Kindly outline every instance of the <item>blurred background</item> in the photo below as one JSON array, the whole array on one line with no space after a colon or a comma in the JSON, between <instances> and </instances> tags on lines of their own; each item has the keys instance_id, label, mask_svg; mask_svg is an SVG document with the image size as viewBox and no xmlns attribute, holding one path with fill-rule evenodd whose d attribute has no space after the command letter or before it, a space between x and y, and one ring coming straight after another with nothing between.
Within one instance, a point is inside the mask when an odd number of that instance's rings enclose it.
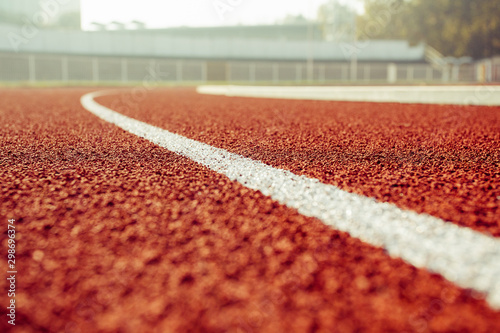
<instances>
[{"instance_id":1,"label":"blurred background","mask_svg":"<svg viewBox=\"0 0 500 333\"><path fill-rule=\"evenodd\" d=\"M7 84L139 84L143 85L217 83L246 84L364 84L484 83L500 81L500 7L497 0L361 0L357 1L323 0L204 0L163 1L143 0L120 1L116 0L0 0L0 82Z\"/></svg>"}]
</instances>

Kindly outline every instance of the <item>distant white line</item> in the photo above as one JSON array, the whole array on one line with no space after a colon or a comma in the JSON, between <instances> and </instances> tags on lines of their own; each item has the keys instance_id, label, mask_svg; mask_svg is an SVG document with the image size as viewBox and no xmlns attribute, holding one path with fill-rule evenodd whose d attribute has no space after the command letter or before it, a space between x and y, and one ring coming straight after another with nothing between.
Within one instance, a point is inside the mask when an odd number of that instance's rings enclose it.
<instances>
[{"instance_id":1,"label":"distant white line","mask_svg":"<svg viewBox=\"0 0 500 333\"><path fill-rule=\"evenodd\" d=\"M391 204L378 202L372 199L343 191L334 186L323 184L318 180L296 175L288 171L277 169L259 162L182 136L128 117L111 110L95 102L94 98L110 92L96 92L84 95L81 99L82 106L99 117L129 132L146 139L158 145L188 158L230 178L251 189L258 190L283 204L296 209L303 215L315 217L336 229L347 232L352 236L372 245L384 247L392 257L398 257L415 266L425 268L437 273L461 287L474 289L487 294L487 300L493 308L500 309L500 240L485 235L467 228L463 228L431 216L403 210Z\"/></svg>"},{"instance_id":2,"label":"distant white line","mask_svg":"<svg viewBox=\"0 0 500 333\"><path fill-rule=\"evenodd\" d=\"M500 105L500 86L483 86L477 85L475 86L346 86L310 87L288 86L284 87L276 86L269 87L263 86L201 86L197 88L198 93L231 96L251 97L297 99L325 100L346 101L377 102L412 103L431 104L479 105Z\"/></svg>"}]
</instances>

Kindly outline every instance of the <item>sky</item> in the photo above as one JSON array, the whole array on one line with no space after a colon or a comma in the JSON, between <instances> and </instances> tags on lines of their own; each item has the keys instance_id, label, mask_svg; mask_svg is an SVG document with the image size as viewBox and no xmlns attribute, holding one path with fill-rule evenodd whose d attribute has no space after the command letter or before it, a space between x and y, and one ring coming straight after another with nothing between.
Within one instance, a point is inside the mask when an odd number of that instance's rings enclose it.
<instances>
[{"instance_id":1,"label":"sky","mask_svg":"<svg viewBox=\"0 0 500 333\"><path fill-rule=\"evenodd\" d=\"M165 0L161 1L157 0L81 0L82 14L82 25L84 29L91 29L91 22L97 22L106 24L115 21L126 23L136 20L146 23L146 27L201 26L215 26L244 24L248 25L255 24L271 24L284 17L288 14L296 15L301 14L307 17L315 17L319 6L328 0ZM352 3L357 2L356 9L361 10L361 0L353 1L341 0L346 3Z\"/></svg>"}]
</instances>

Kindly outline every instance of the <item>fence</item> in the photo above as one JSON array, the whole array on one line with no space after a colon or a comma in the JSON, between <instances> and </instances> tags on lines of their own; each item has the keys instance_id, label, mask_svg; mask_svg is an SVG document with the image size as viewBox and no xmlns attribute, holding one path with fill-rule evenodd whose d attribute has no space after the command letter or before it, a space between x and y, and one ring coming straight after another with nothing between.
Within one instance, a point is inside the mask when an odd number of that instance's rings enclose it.
<instances>
[{"instance_id":1,"label":"fence","mask_svg":"<svg viewBox=\"0 0 500 333\"><path fill-rule=\"evenodd\" d=\"M458 73L434 68L427 64L407 64L359 63L355 65L348 63L337 63L317 62L311 65L304 62L285 61L281 62L247 61L222 61L129 57L102 57L62 55L8 53L0 53L0 81L9 82L30 82L49 81L76 82L89 81L97 83L110 82L138 82L146 80L169 82L205 82L210 81L279 83L312 81L318 83L324 82L395 83L454 81L476 81L476 66L462 66Z\"/></svg>"},{"instance_id":2,"label":"fence","mask_svg":"<svg viewBox=\"0 0 500 333\"><path fill-rule=\"evenodd\" d=\"M0 81L27 81L31 82L44 81L77 81L108 82L137 82L153 78L157 81L206 81L205 63L200 61L172 60L158 59L136 58L102 57L76 56L31 54L0 53Z\"/></svg>"},{"instance_id":3,"label":"fence","mask_svg":"<svg viewBox=\"0 0 500 333\"><path fill-rule=\"evenodd\" d=\"M479 82L500 82L500 56L499 56L488 59L484 59L478 62L477 63L477 78Z\"/></svg>"},{"instance_id":4,"label":"fence","mask_svg":"<svg viewBox=\"0 0 500 333\"><path fill-rule=\"evenodd\" d=\"M313 65L312 70L308 69L308 65L304 63L255 63L238 62L238 63L228 63L228 81L245 81L256 82L260 81L275 82L299 82L310 80L317 82L360 82L358 83L369 82L429 82L443 80L443 75L442 71L435 69L428 65L424 64L357 64L356 66L346 63L329 64L327 63L317 63ZM395 75L391 76L391 68L395 68Z\"/></svg>"}]
</instances>

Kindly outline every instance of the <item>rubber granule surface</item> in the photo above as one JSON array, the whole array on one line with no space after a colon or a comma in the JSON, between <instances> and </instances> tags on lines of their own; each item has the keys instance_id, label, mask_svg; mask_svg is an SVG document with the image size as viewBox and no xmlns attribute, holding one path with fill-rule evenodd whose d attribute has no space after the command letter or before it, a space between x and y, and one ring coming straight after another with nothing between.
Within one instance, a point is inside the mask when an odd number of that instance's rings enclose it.
<instances>
[{"instance_id":1,"label":"rubber granule surface","mask_svg":"<svg viewBox=\"0 0 500 333\"><path fill-rule=\"evenodd\" d=\"M500 233L500 107L436 105L285 100L199 95L192 89L183 88L151 92L138 98L131 92L98 98L99 102L128 116L208 144L302 175L312 177L345 190L395 204L402 208L424 213L498 237Z\"/></svg>"},{"instance_id":2,"label":"rubber granule surface","mask_svg":"<svg viewBox=\"0 0 500 333\"><path fill-rule=\"evenodd\" d=\"M17 323L15 332L387 332L493 332L500 327L500 314L489 308L480 294L458 288L439 276L387 256L384 250L370 246L326 226L316 219L306 217L193 162L99 120L80 106L79 97L87 91L82 89L18 90L3 90L0 102L0 170L1 188L0 219L15 218L17 227ZM173 90L156 95L155 102L143 110L155 109L154 114L161 115L176 111L157 101L166 94L172 98L193 98L193 91ZM200 120L209 121L194 112L196 100L186 120L179 112L175 125L187 133L193 133ZM224 136L218 135L214 140L237 146L229 125ZM210 121L214 125L204 128L202 137L222 131L222 124ZM286 160L276 148L263 151L276 154L276 161ZM7 231L1 233L2 254L6 249ZM1 320L0 331L10 331L5 320ZM0 288L6 291L8 282L1 278ZM5 309L2 305L0 315L5 318ZM259 147L271 144L261 140ZM0 266L6 272L5 259ZM249 156L254 148L247 145ZM250 139L241 137L242 145Z\"/></svg>"}]
</instances>

